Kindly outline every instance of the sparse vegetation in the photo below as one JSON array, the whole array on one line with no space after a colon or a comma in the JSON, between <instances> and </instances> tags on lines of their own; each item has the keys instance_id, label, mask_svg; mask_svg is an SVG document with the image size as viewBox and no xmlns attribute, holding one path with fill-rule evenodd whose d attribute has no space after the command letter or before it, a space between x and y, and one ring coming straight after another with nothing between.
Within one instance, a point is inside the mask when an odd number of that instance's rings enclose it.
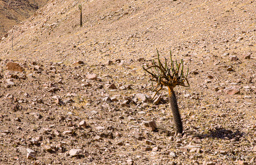
<instances>
[{"instance_id":1,"label":"sparse vegetation","mask_svg":"<svg viewBox=\"0 0 256 165\"><path fill-rule=\"evenodd\" d=\"M157 49L158 60L158 64L153 60L151 66L147 66L147 68L143 67L144 70L151 75L152 78L150 80L157 83L156 88L153 90L156 91L155 95L161 90L163 86L167 86L168 88L169 100L171 107L176 128L176 132L178 133L182 133L183 132L183 128L181 119L178 107L177 102L176 96L174 91L174 87L178 85L187 87L188 85L189 87L189 83L187 78L189 69L187 69L187 73L185 76L184 71L183 59L182 58L179 64L176 60L175 63L172 59L172 55L170 51L170 58L171 62L170 66L168 66L168 62L166 58L165 57L165 61L164 66L160 60L159 53ZM156 70L153 73L152 68ZM151 69L151 71L148 70Z\"/></svg>"}]
</instances>

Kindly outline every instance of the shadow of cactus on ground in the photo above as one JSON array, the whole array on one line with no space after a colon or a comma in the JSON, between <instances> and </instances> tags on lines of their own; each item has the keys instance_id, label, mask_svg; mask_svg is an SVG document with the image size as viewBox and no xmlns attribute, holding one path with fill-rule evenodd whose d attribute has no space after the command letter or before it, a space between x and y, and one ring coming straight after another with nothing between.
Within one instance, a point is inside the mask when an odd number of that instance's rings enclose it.
<instances>
[{"instance_id":1,"label":"shadow of cactus on ground","mask_svg":"<svg viewBox=\"0 0 256 165\"><path fill-rule=\"evenodd\" d=\"M218 128L210 129L208 133L199 135L198 133L196 136L197 137L201 138L199 139L206 138L212 138L225 139L229 140L231 139L235 139L235 141L239 141L240 139L244 134L245 133L238 131L240 130L232 130L234 131L226 129L225 128L217 127Z\"/></svg>"}]
</instances>

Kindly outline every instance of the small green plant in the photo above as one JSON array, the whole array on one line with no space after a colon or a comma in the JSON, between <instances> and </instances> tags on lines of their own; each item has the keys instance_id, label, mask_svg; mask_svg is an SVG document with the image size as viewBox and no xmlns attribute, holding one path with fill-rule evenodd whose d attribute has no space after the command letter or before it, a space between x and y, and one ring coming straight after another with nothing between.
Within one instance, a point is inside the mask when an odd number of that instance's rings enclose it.
<instances>
[{"instance_id":1,"label":"small green plant","mask_svg":"<svg viewBox=\"0 0 256 165\"><path fill-rule=\"evenodd\" d=\"M189 85L188 78L187 80L189 69L187 69L187 72L185 76L184 71L184 67L183 60L182 58L180 62L175 61L175 63L172 59L172 55L170 50L170 58L171 62L169 67L168 64L166 57L165 60L164 66L160 60L159 53L157 49L158 63L158 64L153 60L151 66L146 65L146 69L143 65L143 69L151 76L152 86L154 81L155 82L157 83L156 87L152 90L156 92L155 93L154 97L161 90L162 90L163 86L167 86L168 88L169 100L173 115L174 121L176 128L176 132L178 133L182 133L183 131L183 127L178 107L177 102L176 96L174 90L173 90L175 86L179 85L181 86L188 87Z\"/></svg>"},{"instance_id":2,"label":"small green plant","mask_svg":"<svg viewBox=\"0 0 256 165\"><path fill-rule=\"evenodd\" d=\"M82 20L82 6L81 3L78 7L80 11L80 27L82 27L82 23L83 25Z\"/></svg>"}]
</instances>

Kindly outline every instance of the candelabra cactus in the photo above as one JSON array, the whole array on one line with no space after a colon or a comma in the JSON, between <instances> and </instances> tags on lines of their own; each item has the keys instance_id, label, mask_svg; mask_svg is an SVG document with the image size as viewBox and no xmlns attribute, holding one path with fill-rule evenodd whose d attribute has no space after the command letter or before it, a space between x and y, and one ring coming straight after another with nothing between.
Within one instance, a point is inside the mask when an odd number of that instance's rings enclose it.
<instances>
[{"instance_id":1,"label":"candelabra cactus","mask_svg":"<svg viewBox=\"0 0 256 165\"><path fill-rule=\"evenodd\" d=\"M187 80L189 69L187 69L187 73L185 76L183 67L184 67L182 58L180 62L175 61L175 63L172 59L172 55L170 51L170 58L171 62L169 67L168 64L166 57L165 60L164 66L160 60L159 53L157 49L158 63L158 64L153 60L151 66L146 65L146 69L143 65L143 68L147 73L151 75L151 79L152 83L155 82L157 83L156 88L152 90L156 92L155 93L154 97L161 90L163 86L167 86L168 88L168 96L173 115L174 122L176 127L176 133L182 133L183 131L183 127L178 107L177 102L176 96L174 91L174 87L178 85L186 87L190 86L189 85L188 78ZM153 68L156 71L152 71Z\"/></svg>"}]
</instances>

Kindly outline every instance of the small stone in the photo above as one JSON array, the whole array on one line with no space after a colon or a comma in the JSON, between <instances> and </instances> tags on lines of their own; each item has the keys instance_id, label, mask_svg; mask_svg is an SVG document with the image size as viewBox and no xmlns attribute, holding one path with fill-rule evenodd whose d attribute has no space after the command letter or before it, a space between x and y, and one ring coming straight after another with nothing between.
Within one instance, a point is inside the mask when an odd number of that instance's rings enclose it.
<instances>
[{"instance_id":1,"label":"small stone","mask_svg":"<svg viewBox=\"0 0 256 165\"><path fill-rule=\"evenodd\" d=\"M234 71L232 67L233 66L228 66L227 71Z\"/></svg>"},{"instance_id":2,"label":"small stone","mask_svg":"<svg viewBox=\"0 0 256 165\"><path fill-rule=\"evenodd\" d=\"M21 120L18 116L17 118L14 118L14 121L21 122Z\"/></svg>"},{"instance_id":3,"label":"small stone","mask_svg":"<svg viewBox=\"0 0 256 165\"><path fill-rule=\"evenodd\" d=\"M84 82L86 83L81 84L81 87L91 87L92 85L92 84L88 82Z\"/></svg>"},{"instance_id":4,"label":"small stone","mask_svg":"<svg viewBox=\"0 0 256 165\"><path fill-rule=\"evenodd\" d=\"M188 152L192 153L195 152L199 153L200 149L201 148L193 148Z\"/></svg>"},{"instance_id":5,"label":"small stone","mask_svg":"<svg viewBox=\"0 0 256 165\"><path fill-rule=\"evenodd\" d=\"M102 140L101 136L97 135L94 137L95 142L96 141Z\"/></svg>"},{"instance_id":6,"label":"small stone","mask_svg":"<svg viewBox=\"0 0 256 165\"><path fill-rule=\"evenodd\" d=\"M230 56L230 60L233 61L238 61L240 59L236 56Z\"/></svg>"},{"instance_id":7,"label":"small stone","mask_svg":"<svg viewBox=\"0 0 256 165\"><path fill-rule=\"evenodd\" d=\"M128 121L135 121L136 119L134 117L130 116L128 116Z\"/></svg>"},{"instance_id":8,"label":"small stone","mask_svg":"<svg viewBox=\"0 0 256 165\"><path fill-rule=\"evenodd\" d=\"M106 96L108 97L105 97L101 100L104 102L111 102L111 101L110 97Z\"/></svg>"},{"instance_id":9,"label":"small stone","mask_svg":"<svg viewBox=\"0 0 256 165\"><path fill-rule=\"evenodd\" d=\"M188 144L190 145L188 145L184 147L190 149L195 148L203 148L199 145L194 145Z\"/></svg>"},{"instance_id":10,"label":"small stone","mask_svg":"<svg viewBox=\"0 0 256 165\"><path fill-rule=\"evenodd\" d=\"M35 145L39 145L40 144L38 140L34 138L33 137L30 141L31 143Z\"/></svg>"},{"instance_id":11,"label":"small stone","mask_svg":"<svg viewBox=\"0 0 256 165\"><path fill-rule=\"evenodd\" d=\"M71 135L72 133L72 131L65 131L61 134L66 135Z\"/></svg>"},{"instance_id":12,"label":"small stone","mask_svg":"<svg viewBox=\"0 0 256 165\"><path fill-rule=\"evenodd\" d=\"M174 158L177 156L175 152L170 152L169 155L170 156Z\"/></svg>"},{"instance_id":13,"label":"small stone","mask_svg":"<svg viewBox=\"0 0 256 165\"><path fill-rule=\"evenodd\" d=\"M206 76L210 79L213 79L214 77L210 75Z\"/></svg>"},{"instance_id":14,"label":"small stone","mask_svg":"<svg viewBox=\"0 0 256 165\"><path fill-rule=\"evenodd\" d=\"M146 140L146 144L149 145L154 145L156 144L152 141L148 140Z\"/></svg>"},{"instance_id":15,"label":"small stone","mask_svg":"<svg viewBox=\"0 0 256 165\"><path fill-rule=\"evenodd\" d=\"M53 150L51 146L47 145L46 144L43 148L43 150L49 152L53 152Z\"/></svg>"},{"instance_id":16,"label":"small stone","mask_svg":"<svg viewBox=\"0 0 256 165\"><path fill-rule=\"evenodd\" d=\"M118 143L117 141L117 145L122 146L124 146L124 142L123 141L119 141Z\"/></svg>"},{"instance_id":17,"label":"small stone","mask_svg":"<svg viewBox=\"0 0 256 165\"><path fill-rule=\"evenodd\" d=\"M18 111L22 109L22 106L17 103L17 104L12 105L11 108L14 112Z\"/></svg>"},{"instance_id":18,"label":"small stone","mask_svg":"<svg viewBox=\"0 0 256 165\"><path fill-rule=\"evenodd\" d=\"M129 165L133 165L133 160L131 159L127 159L127 164Z\"/></svg>"},{"instance_id":19,"label":"small stone","mask_svg":"<svg viewBox=\"0 0 256 165\"><path fill-rule=\"evenodd\" d=\"M124 100L121 104L122 107L129 107L129 103L132 101L129 100Z\"/></svg>"},{"instance_id":20,"label":"small stone","mask_svg":"<svg viewBox=\"0 0 256 165\"><path fill-rule=\"evenodd\" d=\"M115 63L113 62L114 61L108 60L106 64L107 65L113 65Z\"/></svg>"},{"instance_id":21,"label":"small stone","mask_svg":"<svg viewBox=\"0 0 256 165\"><path fill-rule=\"evenodd\" d=\"M203 164L204 165L215 165L215 163L213 162L208 162L204 161Z\"/></svg>"},{"instance_id":22,"label":"small stone","mask_svg":"<svg viewBox=\"0 0 256 165\"><path fill-rule=\"evenodd\" d=\"M155 147L151 150L154 152L155 152L159 151L159 147Z\"/></svg>"},{"instance_id":23,"label":"small stone","mask_svg":"<svg viewBox=\"0 0 256 165\"><path fill-rule=\"evenodd\" d=\"M54 130L53 133L55 136L61 136L60 132L58 130Z\"/></svg>"},{"instance_id":24,"label":"small stone","mask_svg":"<svg viewBox=\"0 0 256 165\"><path fill-rule=\"evenodd\" d=\"M36 154L35 151L29 148L26 149L27 153L27 158L30 159L35 159L36 158Z\"/></svg>"},{"instance_id":25,"label":"small stone","mask_svg":"<svg viewBox=\"0 0 256 165\"><path fill-rule=\"evenodd\" d=\"M145 149L145 151L152 151L152 148L150 146L146 146Z\"/></svg>"},{"instance_id":26,"label":"small stone","mask_svg":"<svg viewBox=\"0 0 256 165\"><path fill-rule=\"evenodd\" d=\"M142 101L142 102L146 102L148 99L148 98L145 94L139 93L135 95L135 99L136 98Z\"/></svg>"},{"instance_id":27,"label":"small stone","mask_svg":"<svg viewBox=\"0 0 256 165\"><path fill-rule=\"evenodd\" d=\"M72 157L81 156L83 151L82 149L71 149L69 152L70 157Z\"/></svg>"},{"instance_id":28,"label":"small stone","mask_svg":"<svg viewBox=\"0 0 256 165\"><path fill-rule=\"evenodd\" d=\"M199 74L198 70L194 70L191 72L194 76L195 75Z\"/></svg>"},{"instance_id":29,"label":"small stone","mask_svg":"<svg viewBox=\"0 0 256 165\"><path fill-rule=\"evenodd\" d=\"M107 89L116 89L118 88L114 85L116 84L108 84L106 85Z\"/></svg>"},{"instance_id":30,"label":"small stone","mask_svg":"<svg viewBox=\"0 0 256 165\"><path fill-rule=\"evenodd\" d=\"M87 79L92 80L97 80L97 75L95 74L87 74L86 77Z\"/></svg>"},{"instance_id":31,"label":"small stone","mask_svg":"<svg viewBox=\"0 0 256 165\"><path fill-rule=\"evenodd\" d=\"M7 88L15 85L15 83L11 80L13 79L6 79L6 84L7 82L6 86Z\"/></svg>"},{"instance_id":32,"label":"small stone","mask_svg":"<svg viewBox=\"0 0 256 165\"><path fill-rule=\"evenodd\" d=\"M239 94L240 93L240 89L237 87L231 87L229 88L228 88L224 90L226 94L231 95Z\"/></svg>"},{"instance_id":33,"label":"small stone","mask_svg":"<svg viewBox=\"0 0 256 165\"><path fill-rule=\"evenodd\" d=\"M83 120L79 123L79 127L86 127L86 123L85 120Z\"/></svg>"},{"instance_id":34,"label":"small stone","mask_svg":"<svg viewBox=\"0 0 256 165\"><path fill-rule=\"evenodd\" d=\"M251 53L244 55L244 59L251 59Z\"/></svg>"},{"instance_id":35,"label":"small stone","mask_svg":"<svg viewBox=\"0 0 256 165\"><path fill-rule=\"evenodd\" d=\"M112 102L114 102L118 101L118 96L114 96L110 98Z\"/></svg>"},{"instance_id":36,"label":"small stone","mask_svg":"<svg viewBox=\"0 0 256 165\"><path fill-rule=\"evenodd\" d=\"M155 121L154 120L152 121L145 121L143 122L146 127L150 127L152 131L153 131L157 130L157 126Z\"/></svg>"},{"instance_id":37,"label":"small stone","mask_svg":"<svg viewBox=\"0 0 256 165\"><path fill-rule=\"evenodd\" d=\"M192 95L188 94L184 94L185 99L186 98L188 98Z\"/></svg>"},{"instance_id":38,"label":"small stone","mask_svg":"<svg viewBox=\"0 0 256 165\"><path fill-rule=\"evenodd\" d=\"M37 119L41 119L42 118L41 114L37 113L33 112L35 113L29 113L32 115Z\"/></svg>"},{"instance_id":39,"label":"small stone","mask_svg":"<svg viewBox=\"0 0 256 165\"><path fill-rule=\"evenodd\" d=\"M98 130L104 130L105 128L106 127L99 126L95 128Z\"/></svg>"},{"instance_id":40,"label":"small stone","mask_svg":"<svg viewBox=\"0 0 256 165\"><path fill-rule=\"evenodd\" d=\"M237 162L238 165L247 165L249 164L245 161L239 160Z\"/></svg>"},{"instance_id":41,"label":"small stone","mask_svg":"<svg viewBox=\"0 0 256 165\"><path fill-rule=\"evenodd\" d=\"M42 136L39 136L35 138L37 141L42 141L43 137L42 139Z\"/></svg>"},{"instance_id":42,"label":"small stone","mask_svg":"<svg viewBox=\"0 0 256 165\"><path fill-rule=\"evenodd\" d=\"M119 89L122 90L126 90L128 88L125 86L120 86Z\"/></svg>"},{"instance_id":43,"label":"small stone","mask_svg":"<svg viewBox=\"0 0 256 165\"><path fill-rule=\"evenodd\" d=\"M236 41L234 42L238 42L244 39L243 38L243 37L238 37Z\"/></svg>"},{"instance_id":44,"label":"small stone","mask_svg":"<svg viewBox=\"0 0 256 165\"><path fill-rule=\"evenodd\" d=\"M141 141L141 140L145 139L145 138L142 133L137 132L136 131L134 136L136 139Z\"/></svg>"},{"instance_id":45,"label":"small stone","mask_svg":"<svg viewBox=\"0 0 256 165\"><path fill-rule=\"evenodd\" d=\"M145 58L141 57L136 60L140 62L146 61L145 60Z\"/></svg>"},{"instance_id":46,"label":"small stone","mask_svg":"<svg viewBox=\"0 0 256 165\"><path fill-rule=\"evenodd\" d=\"M72 64L75 66L78 65L84 65L84 62L82 61L78 61Z\"/></svg>"},{"instance_id":47,"label":"small stone","mask_svg":"<svg viewBox=\"0 0 256 165\"><path fill-rule=\"evenodd\" d=\"M222 56L226 57L227 56L230 54L226 52L226 54L225 52Z\"/></svg>"},{"instance_id":48,"label":"small stone","mask_svg":"<svg viewBox=\"0 0 256 165\"><path fill-rule=\"evenodd\" d=\"M243 97L246 99L252 99L252 96L246 95Z\"/></svg>"}]
</instances>

